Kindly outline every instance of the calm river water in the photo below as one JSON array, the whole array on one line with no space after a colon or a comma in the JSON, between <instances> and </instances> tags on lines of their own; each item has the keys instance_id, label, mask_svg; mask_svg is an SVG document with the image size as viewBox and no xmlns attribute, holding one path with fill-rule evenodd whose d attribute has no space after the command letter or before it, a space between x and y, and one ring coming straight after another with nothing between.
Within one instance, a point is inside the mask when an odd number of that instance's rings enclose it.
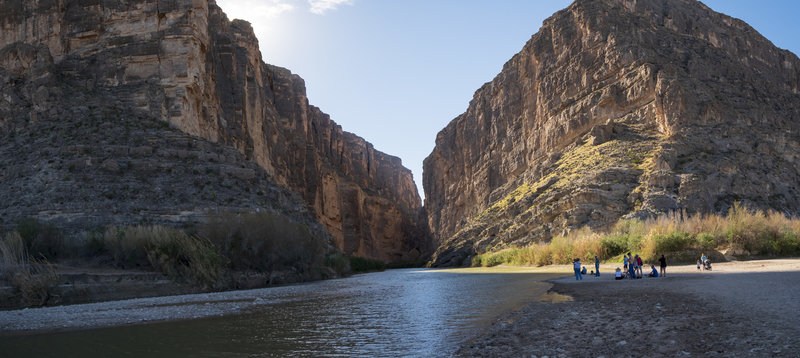
<instances>
[{"instance_id":1,"label":"calm river water","mask_svg":"<svg viewBox=\"0 0 800 358\"><path fill-rule=\"evenodd\" d=\"M0 337L0 357L184 357L365 356L446 356L452 354L460 344L479 334L504 313L519 309L544 294L549 285L541 281L556 275L508 270L438 270L405 269L358 275L349 278L272 288L260 297L265 303L240 314L202 319L63 332Z\"/></svg>"}]
</instances>

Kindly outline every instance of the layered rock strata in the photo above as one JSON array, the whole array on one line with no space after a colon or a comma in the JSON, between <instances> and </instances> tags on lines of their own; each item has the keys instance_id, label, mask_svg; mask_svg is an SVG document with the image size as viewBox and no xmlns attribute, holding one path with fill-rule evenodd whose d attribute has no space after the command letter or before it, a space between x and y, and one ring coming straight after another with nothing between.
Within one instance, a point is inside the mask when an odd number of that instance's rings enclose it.
<instances>
[{"instance_id":1,"label":"layered rock strata","mask_svg":"<svg viewBox=\"0 0 800 358\"><path fill-rule=\"evenodd\" d=\"M453 120L438 134L433 152L425 161L423 181L430 226L440 246L434 257L434 265L459 265L467 263L470 256L490 249L541 242L584 226L603 231L622 217L647 217L670 211L692 213L724 213L736 200L751 208L772 209L795 215L800 213L799 189L800 61L795 54L777 48L743 21L720 14L694 0L579 0L546 20L538 33L503 68L500 74L477 91L466 112Z\"/></svg>"},{"instance_id":2,"label":"layered rock strata","mask_svg":"<svg viewBox=\"0 0 800 358\"><path fill-rule=\"evenodd\" d=\"M409 170L403 167L399 159L377 151L363 139L345 131L320 110L308 104L302 79L286 70L263 63L251 26L242 20L229 21L213 0L141 0L119 1L89 0L44 0L32 1L0 0L0 78L3 82L0 127L8 135L37 136L35 132L50 125L80 127L90 118L101 122L96 127L114 126L113 117L133 123L157 120L184 134L178 142L201 140L214 148L203 152L224 152L231 148L239 157L229 169L210 169L250 183L264 179L291 190L300 195L344 253L387 261L417 260L428 249L427 234L420 201ZM188 150L182 145L170 145L170 139L155 139L150 161L158 163L174 162L174 156L160 154L158 148L167 147L175 151ZM164 205L163 210L172 215L184 206L217 207L226 203L204 202L192 196L181 200L184 205ZM83 216L92 205L91 200L80 203L68 192L60 202L75 204L69 215ZM108 152L83 138L68 137L64 140L88 146L90 152ZM244 207L259 206L264 200L251 200L249 195L236 196ZM234 190L260 192L249 184L231 184ZM19 146L5 147L8 161L13 161ZM60 157L61 148L56 148L51 159L63 162L73 157ZM117 163L137 159L138 155L116 157ZM141 201L156 200L157 196L141 193ZM90 163L100 165L113 158L100 157ZM20 192L6 192L11 199L25 196ZM83 99L85 104L67 100L66 96ZM6 203L1 211L18 212ZM25 212L39 216L46 208ZM173 168L182 164L151 164ZM211 160L202 155L191 158L201 161ZM140 141L122 136L117 141ZM227 155L219 163L229 164Z\"/></svg>"}]
</instances>

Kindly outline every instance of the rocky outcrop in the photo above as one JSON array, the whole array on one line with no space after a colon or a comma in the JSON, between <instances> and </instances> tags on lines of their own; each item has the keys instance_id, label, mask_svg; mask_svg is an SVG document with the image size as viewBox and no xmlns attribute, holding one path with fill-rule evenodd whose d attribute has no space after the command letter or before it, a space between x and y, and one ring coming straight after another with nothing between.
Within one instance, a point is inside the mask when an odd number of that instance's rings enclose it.
<instances>
[{"instance_id":1,"label":"rocky outcrop","mask_svg":"<svg viewBox=\"0 0 800 358\"><path fill-rule=\"evenodd\" d=\"M117 2L98 0L44 0L32 1L0 0L0 79L3 83L0 107L0 131L16 138L53 138L38 132L51 127L75 128L64 141L86 146L91 155L61 157L62 147L53 148L52 160L67 168L77 168L65 161L77 160L108 173L140 172L137 164L129 164L143 156L150 159L144 167L181 173L209 172L230 179L226 191L251 193L231 196L242 207L257 208L265 204L262 196L253 200L252 195L265 190L252 182L276 183L298 194L345 253L388 261L418 260L429 248L420 200L409 170L403 167L399 159L375 150L369 142L343 130L318 108L308 105L303 80L286 70L263 63L251 26L242 20L229 21L213 0L137 0ZM159 197L138 193L137 199L156 209L161 203L165 215L178 215L185 206L223 207L228 205L215 200L203 201L191 196L178 200L182 205L163 204ZM96 128L123 143L127 155L115 156L107 148L115 144L98 136L74 137L79 132ZM58 201L74 206L69 215L84 215L94 200L76 200L71 192ZM21 143L5 145L5 161L17 163ZM178 175L175 182L163 184L166 190L201 179ZM134 137L143 133L113 129L116 124L119 128L154 127L144 138ZM13 178L27 180L29 172L22 169ZM173 139L180 143L206 143L198 147L171 144ZM132 196L123 189L114 188L115 196ZM22 198L22 192L7 192L9 198ZM5 204L2 212L23 212ZM123 205L117 220L131 213ZM139 148L152 138L149 152ZM59 185L65 182L62 177L49 179ZM37 212L48 211L38 202ZM93 171L82 174L92 181Z\"/></svg>"},{"instance_id":2,"label":"rocky outcrop","mask_svg":"<svg viewBox=\"0 0 800 358\"><path fill-rule=\"evenodd\" d=\"M601 231L623 217L646 217L678 209L690 213L723 213L737 200L751 207L800 214L798 151L800 147L800 61L793 53L778 49L743 21L720 14L693 0L579 0L549 18L518 54L505 64L501 73L477 91L467 110L438 134L433 152L425 161L423 181L430 226L440 246L435 255L435 265L462 265L472 254L507 245L522 245L539 242L584 226Z\"/></svg>"}]
</instances>

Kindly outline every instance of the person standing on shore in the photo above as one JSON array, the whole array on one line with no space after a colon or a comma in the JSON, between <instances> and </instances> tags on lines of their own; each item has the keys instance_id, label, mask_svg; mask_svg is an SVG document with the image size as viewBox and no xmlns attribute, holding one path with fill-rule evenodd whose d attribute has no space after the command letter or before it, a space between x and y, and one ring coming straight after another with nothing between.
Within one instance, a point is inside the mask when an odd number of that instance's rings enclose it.
<instances>
[{"instance_id":1,"label":"person standing on shore","mask_svg":"<svg viewBox=\"0 0 800 358\"><path fill-rule=\"evenodd\" d=\"M659 259L660 265L660 273L661 277L665 277L665 270L667 266L665 256L664 257L663 253Z\"/></svg>"},{"instance_id":2,"label":"person standing on shore","mask_svg":"<svg viewBox=\"0 0 800 358\"><path fill-rule=\"evenodd\" d=\"M634 260L630 260L628 267L628 272L631 279L636 279L635 261Z\"/></svg>"},{"instance_id":3,"label":"person standing on shore","mask_svg":"<svg viewBox=\"0 0 800 358\"><path fill-rule=\"evenodd\" d=\"M600 262L598 256L595 256L595 276L598 277L599 277L599 266Z\"/></svg>"},{"instance_id":4,"label":"person standing on shore","mask_svg":"<svg viewBox=\"0 0 800 358\"><path fill-rule=\"evenodd\" d=\"M580 258L576 258L573 263L576 280L582 280L581 269L581 263L579 259Z\"/></svg>"},{"instance_id":5,"label":"person standing on shore","mask_svg":"<svg viewBox=\"0 0 800 358\"><path fill-rule=\"evenodd\" d=\"M624 271L628 271L628 266L629 262L628 255L630 255L630 253L629 253L625 255L624 254L623 259L624 264L623 269Z\"/></svg>"},{"instance_id":6,"label":"person standing on shore","mask_svg":"<svg viewBox=\"0 0 800 358\"><path fill-rule=\"evenodd\" d=\"M643 271L642 266L643 268L643 262L641 258L637 253L635 256L636 265L637 275L638 278L642 278L643 276Z\"/></svg>"}]
</instances>

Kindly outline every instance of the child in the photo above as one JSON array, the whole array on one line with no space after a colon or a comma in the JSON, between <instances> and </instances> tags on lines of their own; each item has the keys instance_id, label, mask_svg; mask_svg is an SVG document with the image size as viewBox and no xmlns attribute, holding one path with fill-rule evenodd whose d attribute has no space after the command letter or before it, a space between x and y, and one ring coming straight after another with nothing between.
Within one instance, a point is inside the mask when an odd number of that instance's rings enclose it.
<instances>
[{"instance_id":1,"label":"child","mask_svg":"<svg viewBox=\"0 0 800 358\"><path fill-rule=\"evenodd\" d=\"M623 275L620 269L620 268L617 267L615 271L615 280L620 280L624 279Z\"/></svg>"},{"instance_id":2,"label":"child","mask_svg":"<svg viewBox=\"0 0 800 358\"><path fill-rule=\"evenodd\" d=\"M699 260L697 260L697 270L700 270L701 268L701 261Z\"/></svg>"}]
</instances>

